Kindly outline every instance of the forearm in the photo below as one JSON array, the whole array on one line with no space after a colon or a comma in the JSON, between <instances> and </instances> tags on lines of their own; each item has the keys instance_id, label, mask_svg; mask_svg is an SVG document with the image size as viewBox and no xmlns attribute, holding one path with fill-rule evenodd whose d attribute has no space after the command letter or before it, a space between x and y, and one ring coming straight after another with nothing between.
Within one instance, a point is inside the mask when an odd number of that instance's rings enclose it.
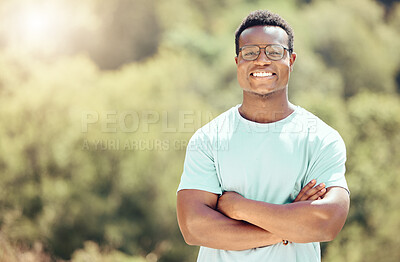
<instances>
[{"instance_id":1,"label":"forearm","mask_svg":"<svg viewBox=\"0 0 400 262\"><path fill-rule=\"evenodd\" d=\"M200 217L190 219L192 221L180 222L181 229L187 243L193 245L203 246L217 249L230 250L242 250L275 244L281 241L283 239L261 228L243 221L233 220L212 209L205 207Z\"/></svg>"},{"instance_id":2,"label":"forearm","mask_svg":"<svg viewBox=\"0 0 400 262\"><path fill-rule=\"evenodd\" d=\"M200 192L193 191L189 192L178 192L178 198L177 209L178 221L182 234L187 244L209 247L214 249L233 250L244 250L278 243L283 240L278 236L256 226L243 221L240 221L229 218L215 210L215 206L209 205L203 203L199 204L196 198L196 194L203 194Z\"/></svg>"},{"instance_id":3,"label":"forearm","mask_svg":"<svg viewBox=\"0 0 400 262\"><path fill-rule=\"evenodd\" d=\"M244 220L276 234L277 234L290 241L301 243L327 241L332 240L327 226L329 225L328 217L319 210L313 207L311 201L306 201L284 205L276 205L262 202L256 203L254 201L250 200L245 210L243 210L238 214Z\"/></svg>"},{"instance_id":4,"label":"forearm","mask_svg":"<svg viewBox=\"0 0 400 262\"><path fill-rule=\"evenodd\" d=\"M328 196L326 199L314 201L305 201L282 205L277 205L253 200L243 199L237 203L237 218L258 226L284 238L290 241L301 243L329 241L333 239L342 228L346 218L349 206L331 201Z\"/></svg>"}]
</instances>

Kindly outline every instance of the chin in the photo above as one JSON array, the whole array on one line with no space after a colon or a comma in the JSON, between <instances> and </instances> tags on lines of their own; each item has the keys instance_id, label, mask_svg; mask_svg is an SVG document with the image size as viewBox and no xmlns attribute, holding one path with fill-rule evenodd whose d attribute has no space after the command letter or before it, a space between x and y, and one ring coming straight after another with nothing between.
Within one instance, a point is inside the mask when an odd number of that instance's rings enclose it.
<instances>
[{"instance_id":1,"label":"chin","mask_svg":"<svg viewBox=\"0 0 400 262\"><path fill-rule=\"evenodd\" d=\"M272 93L277 91L279 91L273 88L269 88L261 87L262 88L257 88L251 89L248 91L262 95L263 95L267 94Z\"/></svg>"},{"instance_id":2,"label":"chin","mask_svg":"<svg viewBox=\"0 0 400 262\"><path fill-rule=\"evenodd\" d=\"M278 93L280 93L285 90L283 89L267 89L263 88L265 89L260 89L256 90L252 89L244 89L244 91L257 96L264 97L268 97Z\"/></svg>"}]
</instances>

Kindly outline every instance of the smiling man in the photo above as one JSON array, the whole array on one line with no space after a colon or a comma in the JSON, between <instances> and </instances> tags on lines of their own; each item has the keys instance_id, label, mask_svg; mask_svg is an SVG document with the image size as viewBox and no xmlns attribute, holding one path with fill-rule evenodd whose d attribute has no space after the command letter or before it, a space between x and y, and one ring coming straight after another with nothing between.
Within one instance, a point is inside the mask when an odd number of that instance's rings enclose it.
<instances>
[{"instance_id":1,"label":"smiling man","mask_svg":"<svg viewBox=\"0 0 400 262\"><path fill-rule=\"evenodd\" d=\"M197 261L297 261L312 262L321 260L319 242L333 240L344 225L349 210L349 193L344 175L346 156L345 146L339 134L321 120L301 107L288 102L288 81L297 56L293 51L293 32L289 24L278 15L265 11L256 11L249 14L237 29L235 37L237 74L238 82L243 91L243 103L228 110L197 131L188 144L183 172L177 195L177 212L179 226L187 244L201 246Z\"/></svg>"}]
</instances>

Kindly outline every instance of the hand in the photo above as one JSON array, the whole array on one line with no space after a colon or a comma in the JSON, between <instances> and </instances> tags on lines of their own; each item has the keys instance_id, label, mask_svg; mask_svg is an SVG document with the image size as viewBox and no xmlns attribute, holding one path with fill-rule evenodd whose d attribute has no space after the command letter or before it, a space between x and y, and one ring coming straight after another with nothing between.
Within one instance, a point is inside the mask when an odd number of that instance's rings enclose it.
<instances>
[{"instance_id":1,"label":"hand","mask_svg":"<svg viewBox=\"0 0 400 262\"><path fill-rule=\"evenodd\" d=\"M236 192L228 191L222 194L219 198L217 204L217 210L226 216L233 219L240 220L241 220L238 216L235 210L235 204L242 200L245 200L245 198Z\"/></svg>"},{"instance_id":2,"label":"hand","mask_svg":"<svg viewBox=\"0 0 400 262\"><path fill-rule=\"evenodd\" d=\"M317 180L313 179L301 190L293 202L303 201L308 200L319 200L323 198L325 196L326 192L325 184L324 183L320 183L320 184L314 187L315 183L316 185L316 181Z\"/></svg>"}]
</instances>

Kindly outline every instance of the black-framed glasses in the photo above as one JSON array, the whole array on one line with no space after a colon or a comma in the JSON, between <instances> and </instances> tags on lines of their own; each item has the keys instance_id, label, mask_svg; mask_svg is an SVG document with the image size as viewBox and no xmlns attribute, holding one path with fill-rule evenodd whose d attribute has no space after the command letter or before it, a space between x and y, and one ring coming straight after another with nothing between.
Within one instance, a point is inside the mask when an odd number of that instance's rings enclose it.
<instances>
[{"instance_id":1,"label":"black-framed glasses","mask_svg":"<svg viewBox=\"0 0 400 262\"><path fill-rule=\"evenodd\" d=\"M252 61L257 59L261 53L261 49L264 49L266 55L268 59L275 61L279 60L283 58L285 53L285 50L289 51L289 49L282 46L283 45L277 44L271 44L261 48L260 46L256 45L250 45L244 46L239 49L239 52L242 52L242 56L244 60L248 61Z\"/></svg>"}]
</instances>

